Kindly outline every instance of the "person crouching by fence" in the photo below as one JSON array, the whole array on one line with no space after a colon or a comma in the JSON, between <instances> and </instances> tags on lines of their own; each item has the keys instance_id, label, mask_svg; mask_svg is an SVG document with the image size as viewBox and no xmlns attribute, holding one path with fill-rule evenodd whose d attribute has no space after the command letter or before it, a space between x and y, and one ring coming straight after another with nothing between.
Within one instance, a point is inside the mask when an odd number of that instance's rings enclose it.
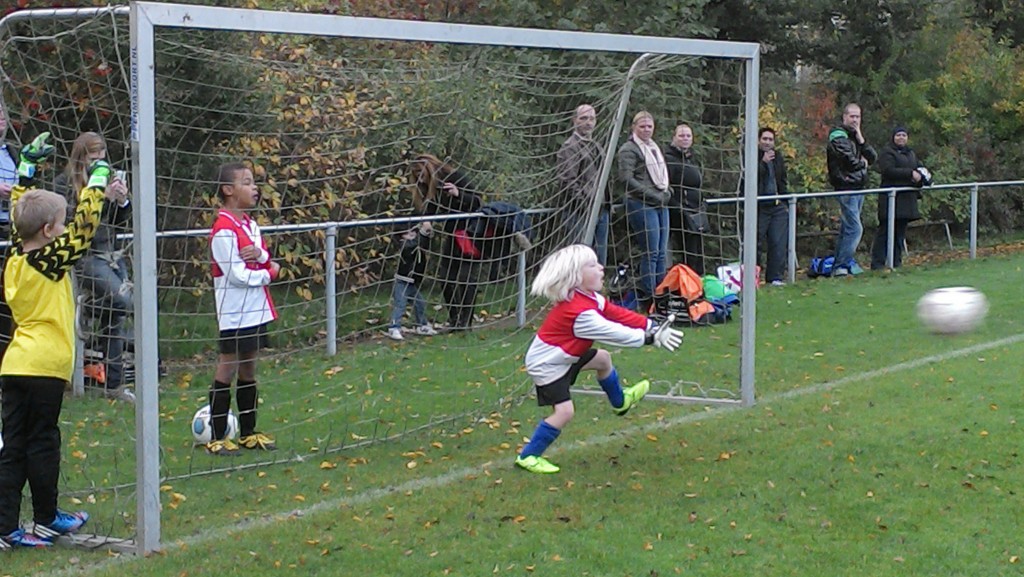
<instances>
[{"instance_id":1,"label":"person crouching by fence","mask_svg":"<svg viewBox=\"0 0 1024 577\"><path fill-rule=\"evenodd\" d=\"M424 222L416 226L400 225L396 240L399 244L399 264L394 279L392 298L393 303L390 323L387 334L389 338L399 341L404 340L401 329L401 320L406 311L408 300L412 301L416 326L414 332L419 335L430 336L437 334L427 318L425 300L419 287L422 282L426 266L426 259L429 240L433 229L429 222Z\"/></svg>"}]
</instances>

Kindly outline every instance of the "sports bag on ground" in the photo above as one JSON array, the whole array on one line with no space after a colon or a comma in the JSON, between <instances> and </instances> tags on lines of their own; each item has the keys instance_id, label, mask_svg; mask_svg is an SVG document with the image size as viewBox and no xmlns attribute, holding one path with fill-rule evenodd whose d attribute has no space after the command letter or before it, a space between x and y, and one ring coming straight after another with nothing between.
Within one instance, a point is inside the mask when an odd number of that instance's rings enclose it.
<instances>
[{"instance_id":1,"label":"sports bag on ground","mask_svg":"<svg viewBox=\"0 0 1024 577\"><path fill-rule=\"evenodd\" d=\"M654 299L655 317L667 318L671 314L676 314L676 324L693 325L710 324L715 311L714 306L703 298L703 283L701 277L687 265L677 264L670 269L655 290Z\"/></svg>"}]
</instances>

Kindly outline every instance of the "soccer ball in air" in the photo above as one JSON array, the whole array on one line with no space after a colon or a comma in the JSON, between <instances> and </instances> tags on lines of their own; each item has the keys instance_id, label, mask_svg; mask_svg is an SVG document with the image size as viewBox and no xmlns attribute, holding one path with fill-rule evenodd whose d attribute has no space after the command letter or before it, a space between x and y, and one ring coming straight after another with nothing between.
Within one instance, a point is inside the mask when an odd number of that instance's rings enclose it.
<instances>
[{"instance_id":1,"label":"soccer ball in air","mask_svg":"<svg viewBox=\"0 0 1024 577\"><path fill-rule=\"evenodd\" d=\"M194 439L197 444L204 444L209 443L212 439L212 425L209 405L205 405L196 412L191 422L191 428ZM238 422L237 418L233 412L229 411L228 415L226 439L233 439L237 436L238 428Z\"/></svg>"},{"instance_id":2,"label":"soccer ball in air","mask_svg":"<svg viewBox=\"0 0 1024 577\"><path fill-rule=\"evenodd\" d=\"M928 330L937 334L959 334L968 332L976 328L984 319L988 310L987 298L975 288L962 286L939 288L927 292L917 303L917 315Z\"/></svg>"}]
</instances>

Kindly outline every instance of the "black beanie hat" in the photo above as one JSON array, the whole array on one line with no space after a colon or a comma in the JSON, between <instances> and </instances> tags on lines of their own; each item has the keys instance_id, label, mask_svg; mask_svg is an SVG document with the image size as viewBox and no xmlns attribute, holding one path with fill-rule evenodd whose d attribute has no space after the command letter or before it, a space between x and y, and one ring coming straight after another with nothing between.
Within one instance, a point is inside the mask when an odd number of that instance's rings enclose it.
<instances>
[{"instance_id":1,"label":"black beanie hat","mask_svg":"<svg viewBox=\"0 0 1024 577\"><path fill-rule=\"evenodd\" d=\"M898 133L902 132L908 134L909 136L909 132L904 126L900 125L896 125L898 126L895 126L892 132L892 136L894 136Z\"/></svg>"}]
</instances>

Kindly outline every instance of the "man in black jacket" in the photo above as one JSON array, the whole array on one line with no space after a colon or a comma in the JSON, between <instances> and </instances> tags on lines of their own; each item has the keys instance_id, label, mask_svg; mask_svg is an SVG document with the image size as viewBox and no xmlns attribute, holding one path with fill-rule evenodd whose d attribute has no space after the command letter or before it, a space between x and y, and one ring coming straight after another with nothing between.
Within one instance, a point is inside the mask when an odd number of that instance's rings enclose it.
<instances>
[{"instance_id":1,"label":"man in black jacket","mask_svg":"<svg viewBox=\"0 0 1024 577\"><path fill-rule=\"evenodd\" d=\"M787 262L789 227L789 209L787 200L772 199L758 201L758 239L757 249L759 263L762 253L767 253L765 280L775 286L784 285L784 274ZM775 130L768 127L759 128L759 148L761 156L758 166L758 197L784 195L788 193L788 181L783 156L775 153Z\"/></svg>"},{"instance_id":2,"label":"man in black jacket","mask_svg":"<svg viewBox=\"0 0 1024 577\"><path fill-rule=\"evenodd\" d=\"M841 126L835 127L830 131L827 146L827 161L829 181L836 191L860 191L868 186L868 168L877 158L876 152L865 140L861 130L861 107L855 103L849 103L844 109ZM839 232L836 243L834 276L844 276L851 273L857 274L861 271L854 261L855 252L862 236L861 211L865 196L858 194L851 194L838 197L841 210Z\"/></svg>"}]
</instances>

